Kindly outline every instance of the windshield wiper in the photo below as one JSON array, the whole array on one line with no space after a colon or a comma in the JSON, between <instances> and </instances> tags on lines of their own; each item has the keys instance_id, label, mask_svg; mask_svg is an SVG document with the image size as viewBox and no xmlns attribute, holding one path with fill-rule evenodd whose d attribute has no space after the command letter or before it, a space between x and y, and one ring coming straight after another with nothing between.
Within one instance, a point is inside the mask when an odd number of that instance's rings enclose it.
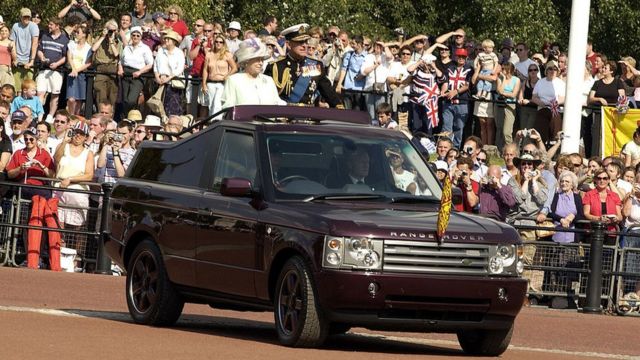
<instances>
[{"instance_id":1,"label":"windshield wiper","mask_svg":"<svg viewBox=\"0 0 640 360\"><path fill-rule=\"evenodd\" d=\"M310 202L320 200L368 200L386 198L386 196L377 194L357 193L352 194L338 193L333 194L326 194L309 196L301 201L306 202Z\"/></svg>"},{"instance_id":2,"label":"windshield wiper","mask_svg":"<svg viewBox=\"0 0 640 360\"><path fill-rule=\"evenodd\" d=\"M433 196L406 196L402 197L396 197L392 198L390 202L393 203L440 203L440 200Z\"/></svg>"}]
</instances>

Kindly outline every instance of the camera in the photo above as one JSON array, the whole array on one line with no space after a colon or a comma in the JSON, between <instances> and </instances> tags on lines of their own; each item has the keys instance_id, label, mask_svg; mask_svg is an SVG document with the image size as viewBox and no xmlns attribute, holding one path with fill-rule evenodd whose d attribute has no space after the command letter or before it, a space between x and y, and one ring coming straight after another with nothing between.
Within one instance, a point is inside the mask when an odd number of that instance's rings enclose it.
<instances>
[{"instance_id":1,"label":"camera","mask_svg":"<svg viewBox=\"0 0 640 360\"><path fill-rule=\"evenodd\" d=\"M462 170L464 171L461 172L461 176L464 177L468 175L467 171Z\"/></svg>"},{"instance_id":2,"label":"camera","mask_svg":"<svg viewBox=\"0 0 640 360\"><path fill-rule=\"evenodd\" d=\"M123 140L123 135L119 133L117 133L113 135L113 140L116 142L122 142Z\"/></svg>"},{"instance_id":3,"label":"camera","mask_svg":"<svg viewBox=\"0 0 640 360\"><path fill-rule=\"evenodd\" d=\"M539 175L539 171L538 170L534 170L530 172L529 173L531 177L535 177Z\"/></svg>"},{"instance_id":4,"label":"camera","mask_svg":"<svg viewBox=\"0 0 640 360\"><path fill-rule=\"evenodd\" d=\"M33 164L33 162L32 161L28 161L23 164L27 167L31 167Z\"/></svg>"},{"instance_id":5,"label":"camera","mask_svg":"<svg viewBox=\"0 0 640 360\"><path fill-rule=\"evenodd\" d=\"M468 146L464 148L464 153L468 155L471 155L473 152L473 147L469 146Z\"/></svg>"},{"instance_id":6,"label":"camera","mask_svg":"<svg viewBox=\"0 0 640 360\"><path fill-rule=\"evenodd\" d=\"M66 136L70 138L73 136L73 130L69 129L67 132Z\"/></svg>"},{"instance_id":7,"label":"camera","mask_svg":"<svg viewBox=\"0 0 640 360\"><path fill-rule=\"evenodd\" d=\"M115 31L116 30L110 29L108 29L107 34L108 37L112 37L114 35Z\"/></svg>"},{"instance_id":8,"label":"camera","mask_svg":"<svg viewBox=\"0 0 640 360\"><path fill-rule=\"evenodd\" d=\"M522 136L525 137L529 137L531 134L531 130L525 128L525 129L522 130Z\"/></svg>"}]
</instances>

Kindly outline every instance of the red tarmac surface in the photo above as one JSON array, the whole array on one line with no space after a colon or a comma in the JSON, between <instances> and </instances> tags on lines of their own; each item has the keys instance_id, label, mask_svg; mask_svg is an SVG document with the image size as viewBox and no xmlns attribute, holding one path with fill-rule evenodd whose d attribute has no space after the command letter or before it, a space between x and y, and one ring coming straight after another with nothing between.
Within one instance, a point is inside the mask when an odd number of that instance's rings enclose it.
<instances>
[{"instance_id":1,"label":"red tarmac surface","mask_svg":"<svg viewBox=\"0 0 640 360\"><path fill-rule=\"evenodd\" d=\"M0 336L3 346L0 352L0 359L150 359L326 359L330 357L338 359L399 359L422 358L436 359L469 358L462 353L454 335L419 333L376 333L363 329L352 329L347 335L332 337L322 349L294 349L281 346L277 343L272 313L254 313L215 310L203 305L187 305L177 325L171 328L154 328L132 324L129 317L124 296L124 278L98 275L58 273L1 267L0 272ZM511 347L501 358L508 359L576 359L595 358L640 359L640 318L582 314L575 311L560 311L537 307L523 309L517 320Z\"/></svg>"}]
</instances>

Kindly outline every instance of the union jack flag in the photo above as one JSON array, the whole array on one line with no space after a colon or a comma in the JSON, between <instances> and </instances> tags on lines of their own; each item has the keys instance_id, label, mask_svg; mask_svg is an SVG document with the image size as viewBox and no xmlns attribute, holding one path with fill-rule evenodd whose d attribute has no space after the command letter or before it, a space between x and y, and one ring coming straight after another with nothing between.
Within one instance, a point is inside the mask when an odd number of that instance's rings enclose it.
<instances>
[{"instance_id":1,"label":"union jack flag","mask_svg":"<svg viewBox=\"0 0 640 360\"><path fill-rule=\"evenodd\" d=\"M617 102L616 109L618 113L623 114L627 113L629 109L629 100L626 95L620 95L618 98Z\"/></svg>"},{"instance_id":2,"label":"union jack flag","mask_svg":"<svg viewBox=\"0 0 640 360\"><path fill-rule=\"evenodd\" d=\"M463 68L456 67L448 69L448 91L454 90L458 90L468 84L467 80L467 76L468 76L472 69L467 67L461 67ZM457 103L460 101L457 99L452 99L451 102L453 103Z\"/></svg>"},{"instance_id":3,"label":"union jack flag","mask_svg":"<svg viewBox=\"0 0 640 360\"><path fill-rule=\"evenodd\" d=\"M439 122L438 113L438 105L439 89L437 83L432 75L427 75L426 77L418 76L414 76L413 81L413 89L415 93L422 94L416 97L411 97L411 102L424 106L426 109L426 115L429 120L430 126L432 128L436 128Z\"/></svg>"},{"instance_id":4,"label":"union jack flag","mask_svg":"<svg viewBox=\"0 0 640 360\"><path fill-rule=\"evenodd\" d=\"M559 116L560 112L560 108L558 103L556 99L555 99L551 101L550 105L550 109L553 117L555 117Z\"/></svg>"}]
</instances>

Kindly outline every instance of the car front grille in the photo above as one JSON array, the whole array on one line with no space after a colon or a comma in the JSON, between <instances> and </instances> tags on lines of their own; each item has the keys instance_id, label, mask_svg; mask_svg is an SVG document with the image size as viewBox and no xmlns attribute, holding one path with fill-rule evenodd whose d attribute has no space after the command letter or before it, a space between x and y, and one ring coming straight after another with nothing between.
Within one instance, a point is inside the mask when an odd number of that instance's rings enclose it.
<instances>
[{"instance_id":1,"label":"car front grille","mask_svg":"<svg viewBox=\"0 0 640 360\"><path fill-rule=\"evenodd\" d=\"M489 246L485 245L450 243L440 245L430 242L395 240L384 240L383 272L400 272L446 274L475 275L488 275Z\"/></svg>"}]
</instances>

